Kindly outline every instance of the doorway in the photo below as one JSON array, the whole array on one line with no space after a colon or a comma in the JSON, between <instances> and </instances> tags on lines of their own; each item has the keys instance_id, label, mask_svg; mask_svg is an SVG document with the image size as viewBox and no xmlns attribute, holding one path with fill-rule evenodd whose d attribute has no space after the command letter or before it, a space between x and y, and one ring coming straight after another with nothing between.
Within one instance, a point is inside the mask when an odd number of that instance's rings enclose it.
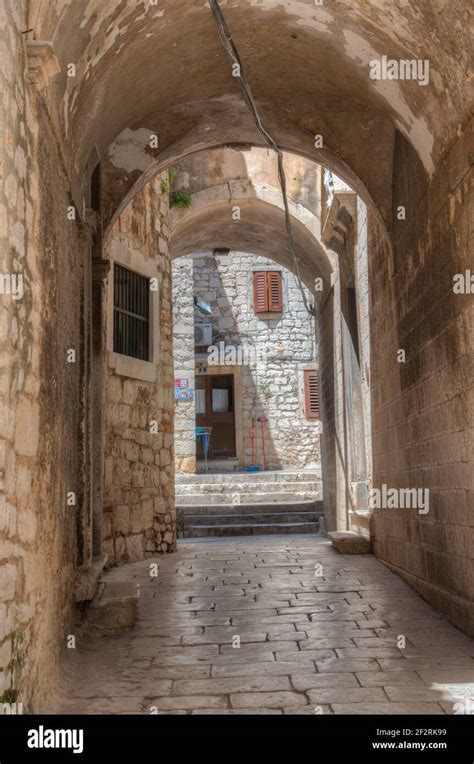
<instances>
[{"instance_id":1,"label":"doorway","mask_svg":"<svg viewBox=\"0 0 474 764\"><path fill-rule=\"evenodd\" d=\"M196 377L196 427L202 427L211 428L208 449L208 459L236 458L235 416L235 401L234 374L223 374L221 375L204 375ZM196 443L196 449L198 461L204 459L203 439L199 437Z\"/></svg>"}]
</instances>

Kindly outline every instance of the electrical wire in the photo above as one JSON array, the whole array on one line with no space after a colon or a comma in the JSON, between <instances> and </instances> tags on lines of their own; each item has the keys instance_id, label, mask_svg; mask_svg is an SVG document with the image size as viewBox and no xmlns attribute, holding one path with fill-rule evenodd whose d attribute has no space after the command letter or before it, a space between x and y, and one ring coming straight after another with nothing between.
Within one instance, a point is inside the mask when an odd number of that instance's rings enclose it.
<instances>
[{"instance_id":1,"label":"electrical wire","mask_svg":"<svg viewBox=\"0 0 474 764\"><path fill-rule=\"evenodd\" d=\"M299 260L296 249L287 192L287 186L283 160L283 151L266 129L261 119L239 54L231 35L224 16L219 4L219 0L209 0L209 4L217 25L218 32L224 47L233 66L238 66L239 80L242 94L252 116L256 127L266 146L277 154L278 166L278 175L284 206L287 237L294 264L294 270L298 286L301 292L304 304L307 311L313 318L316 314L315 307L309 304L301 278Z\"/></svg>"}]
</instances>

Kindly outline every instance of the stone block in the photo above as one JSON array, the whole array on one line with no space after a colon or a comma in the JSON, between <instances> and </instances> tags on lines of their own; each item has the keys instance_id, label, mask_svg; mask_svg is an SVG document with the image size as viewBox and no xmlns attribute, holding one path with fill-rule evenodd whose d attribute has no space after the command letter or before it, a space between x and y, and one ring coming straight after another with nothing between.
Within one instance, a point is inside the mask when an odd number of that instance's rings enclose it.
<instances>
[{"instance_id":1,"label":"stone block","mask_svg":"<svg viewBox=\"0 0 474 764\"><path fill-rule=\"evenodd\" d=\"M18 512L18 533L21 541L27 544L32 543L36 535L37 522L35 513L30 509L24 510Z\"/></svg>"},{"instance_id":2,"label":"stone block","mask_svg":"<svg viewBox=\"0 0 474 764\"><path fill-rule=\"evenodd\" d=\"M96 591L99 579L107 562L108 557L107 554L103 554L93 559L91 566L86 570L76 570L74 583L75 601L80 602L92 600Z\"/></svg>"},{"instance_id":3,"label":"stone block","mask_svg":"<svg viewBox=\"0 0 474 764\"><path fill-rule=\"evenodd\" d=\"M174 543L174 536L172 532L168 531L166 531L164 535L164 541L168 544L170 545Z\"/></svg>"},{"instance_id":4,"label":"stone block","mask_svg":"<svg viewBox=\"0 0 474 764\"><path fill-rule=\"evenodd\" d=\"M96 596L86 614L85 621L86 627L91 633L110 634L116 634L133 627L135 623L137 614L138 592L136 584L126 581L107 581L100 584Z\"/></svg>"},{"instance_id":5,"label":"stone block","mask_svg":"<svg viewBox=\"0 0 474 764\"><path fill-rule=\"evenodd\" d=\"M16 533L17 525L17 510L15 506L6 502L6 497L2 496L0 499L0 531L6 534L7 537L11 537Z\"/></svg>"},{"instance_id":6,"label":"stone block","mask_svg":"<svg viewBox=\"0 0 474 764\"><path fill-rule=\"evenodd\" d=\"M169 449L162 449L160 452L160 463L161 467L169 466L171 463L171 455Z\"/></svg>"},{"instance_id":7,"label":"stone block","mask_svg":"<svg viewBox=\"0 0 474 764\"><path fill-rule=\"evenodd\" d=\"M136 391L137 383L132 380L125 380L123 383L123 403L134 405L136 398Z\"/></svg>"},{"instance_id":8,"label":"stone block","mask_svg":"<svg viewBox=\"0 0 474 764\"><path fill-rule=\"evenodd\" d=\"M114 557L116 562L122 560L125 554L125 539L121 536L114 539Z\"/></svg>"},{"instance_id":9,"label":"stone block","mask_svg":"<svg viewBox=\"0 0 474 764\"><path fill-rule=\"evenodd\" d=\"M19 465L17 469L16 482L16 496L19 498L27 495L31 488L32 478L32 474L30 469L24 465Z\"/></svg>"},{"instance_id":10,"label":"stone block","mask_svg":"<svg viewBox=\"0 0 474 764\"><path fill-rule=\"evenodd\" d=\"M334 531L328 532L327 536L336 550L342 554L370 554L370 538L362 534L350 531L345 532Z\"/></svg>"},{"instance_id":11,"label":"stone block","mask_svg":"<svg viewBox=\"0 0 474 764\"><path fill-rule=\"evenodd\" d=\"M153 526L154 511L153 506L153 499L149 499L142 503L142 509L143 529L146 530L152 528Z\"/></svg>"},{"instance_id":12,"label":"stone block","mask_svg":"<svg viewBox=\"0 0 474 764\"><path fill-rule=\"evenodd\" d=\"M130 513L130 529L132 534L139 534L144 529L143 524L143 513L141 505L136 505L131 508Z\"/></svg>"},{"instance_id":13,"label":"stone block","mask_svg":"<svg viewBox=\"0 0 474 764\"><path fill-rule=\"evenodd\" d=\"M143 559L143 538L141 534L130 536L125 539L125 546L127 558L131 562L137 561Z\"/></svg>"},{"instance_id":14,"label":"stone block","mask_svg":"<svg viewBox=\"0 0 474 764\"><path fill-rule=\"evenodd\" d=\"M17 575L17 570L15 566L11 564L0 565L0 591L2 600L6 601L14 599L15 594L16 583Z\"/></svg>"},{"instance_id":15,"label":"stone block","mask_svg":"<svg viewBox=\"0 0 474 764\"><path fill-rule=\"evenodd\" d=\"M115 534L128 535L130 528L130 509L126 506L119 506L114 509L113 516L113 529Z\"/></svg>"},{"instance_id":16,"label":"stone block","mask_svg":"<svg viewBox=\"0 0 474 764\"><path fill-rule=\"evenodd\" d=\"M110 401L117 404L122 401L122 382L120 378L116 376L110 376L107 381L107 396Z\"/></svg>"},{"instance_id":17,"label":"stone block","mask_svg":"<svg viewBox=\"0 0 474 764\"><path fill-rule=\"evenodd\" d=\"M8 666L10 662L12 655L12 646L11 639L6 639L0 646L0 669L5 670Z\"/></svg>"},{"instance_id":18,"label":"stone block","mask_svg":"<svg viewBox=\"0 0 474 764\"><path fill-rule=\"evenodd\" d=\"M29 456L35 456L37 452L39 437L39 405L30 401L29 399L24 398L18 403L16 414L14 442L15 451L20 455Z\"/></svg>"},{"instance_id":19,"label":"stone block","mask_svg":"<svg viewBox=\"0 0 474 764\"><path fill-rule=\"evenodd\" d=\"M194 474L196 471L196 458L189 456L180 460L178 472L182 474Z\"/></svg>"}]
</instances>

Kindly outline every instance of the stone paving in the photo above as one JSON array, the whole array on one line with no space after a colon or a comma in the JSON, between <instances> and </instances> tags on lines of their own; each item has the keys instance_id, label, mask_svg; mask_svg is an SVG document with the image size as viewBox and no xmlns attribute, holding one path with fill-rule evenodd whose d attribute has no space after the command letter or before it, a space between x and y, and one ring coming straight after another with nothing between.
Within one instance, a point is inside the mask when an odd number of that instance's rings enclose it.
<instances>
[{"instance_id":1,"label":"stone paving","mask_svg":"<svg viewBox=\"0 0 474 764\"><path fill-rule=\"evenodd\" d=\"M65 694L57 709L62 713L235 714L343 714L456 713L474 711L474 641L458 630L372 555L346 556L337 553L326 539L310 536L266 536L181 541L178 552L108 571L109 580L134 580L141 586L137 622L133 630L114 637L84 637L70 653L63 686ZM150 563L158 564L159 577L150 577Z\"/></svg>"}]
</instances>

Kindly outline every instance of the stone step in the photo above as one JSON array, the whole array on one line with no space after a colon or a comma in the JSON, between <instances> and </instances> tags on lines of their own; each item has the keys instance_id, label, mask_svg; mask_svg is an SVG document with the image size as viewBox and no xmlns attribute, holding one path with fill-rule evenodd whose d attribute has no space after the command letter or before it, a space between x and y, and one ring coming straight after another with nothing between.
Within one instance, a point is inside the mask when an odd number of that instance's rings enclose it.
<instances>
[{"instance_id":1,"label":"stone step","mask_svg":"<svg viewBox=\"0 0 474 764\"><path fill-rule=\"evenodd\" d=\"M322 501L322 490L314 491L284 491L272 493L249 493L241 494L245 496L245 504L276 503L292 503L300 501ZM223 503L223 499L230 498L228 492L224 493L202 494L197 493L181 495L176 495L176 506L191 506L189 505L204 506ZM233 506L239 506L238 504Z\"/></svg>"},{"instance_id":2,"label":"stone step","mask_svg":"<svg viewBox=\"0 0 474 764\"><path fill-rule=\"evenodd\" d=\"M209 473L203 474L176 475L176 486L181 485L198 484L247 483L252 484L256 483L305 482L313 482L321 480L321 468L313 470L287 471L286 470L253 472L242 471L225 474L220 473L216 474Z\"/></svg>"},{"instance_id":3,"label":"stone step","mask_svg":"<svg viewBox=\"0 0 474 764\"><path fill-rule=\"evenodd\" d=\"M309 500L311 501L299 501L280 503L235 504L187 505L181 505L177 507L177 514L185 519L192 515L196 517L201 516L218 516L233 515L237 514L241 515L254 514L265 515L269 513L283 512L288 513L311 513L318 517L323 515L323 504L319 501Z\"/></svg>"},{"instance_id":4,"label":"stone step","mask_svg":"<svg viewBox=\"0 0 474 764\"><path fill-rule=\"evenodd\" d=\"M286 523L290 524L299 523L308 523L318 522L318 516L313 512L306 512L294 513L278 512L276 513L258 514L260 513L240 515L241 514L196 515L188 514L185 519L186 526L204 526L234 524L242 524L243 520L247 525L272 524L277 524Z\"/></svg>"},{"instance_id":5,"label":"stone step","mask_svg":"<svg viewBox=\"0 0 474 764\"><path fill-rule=\"evenodd\" d=\"M93 558L90 567L84 570L82 569L76 570L74 583L75 599L76 603L83 602L88 602L92 601L97 590L99 582L108 559L107 555L103 554Z\"/></svg>"},{"instance_id":6,"label":"stone step","mask_svg":"<svg viewBox=\"0 0 474 764\"><path fill-rule=\"evenodd\" d=\"M216 459L211 460L208 464L203 460L197 460L196 465L196 472L206 473L206 467L213 472L238 472L240 467L239 459L234 458L220 460Z\"/></svg>"},{"instance_id":7,"label":"stone step","mask_svg":"<svg viewBox=\"0 0 474 764\"><path fill-rule=\"evenodd\" d=\"M203 537L210 536L250 536L264 534L317 534L319 530L319 524L316 522L290 523L233 524L227 525L192 525L187 527L185 533L185 538Z\"/></svg>"},{"instance_id":8,"label":"stone step","mask_svg":"<svg viewBox=\"0 0 474 764\"><path fill-rule=\"evenodd\" d=\"M177 496L185 496L189 494L195 494L212 495L216 494L221 495L260 493L289 492L295 491L306 492L316 492L322 489L322 485L321 481L296 482L260 483L256 484L250 483L236 483L232 482L215 484L211 483L180 485L176 485L175 491Z\"/></svg>"},{"instance_id":9,"label":"stone step","mask_svg":"<svg viewBox=\"0 0 474 764\"><path fill-rule=\"evenodd\" d=\"M85 628L88 633L94 635L113 635L133 627L137 618L138 589L136 583L129 581L106 581L100 581L95 597L85 613Z\"/></svg>"},{"instance_id":10,"label":"stone step","mask_svg":"<svg viewBox=\"0 0 474 764\"><path fill-rule=\"evenodd\" d=\"M340 532L338 531L328 532L327 536L336 550L342 554L370 554L370 537L364 534L351 531Z\"/></svg>"}]
</instances>

